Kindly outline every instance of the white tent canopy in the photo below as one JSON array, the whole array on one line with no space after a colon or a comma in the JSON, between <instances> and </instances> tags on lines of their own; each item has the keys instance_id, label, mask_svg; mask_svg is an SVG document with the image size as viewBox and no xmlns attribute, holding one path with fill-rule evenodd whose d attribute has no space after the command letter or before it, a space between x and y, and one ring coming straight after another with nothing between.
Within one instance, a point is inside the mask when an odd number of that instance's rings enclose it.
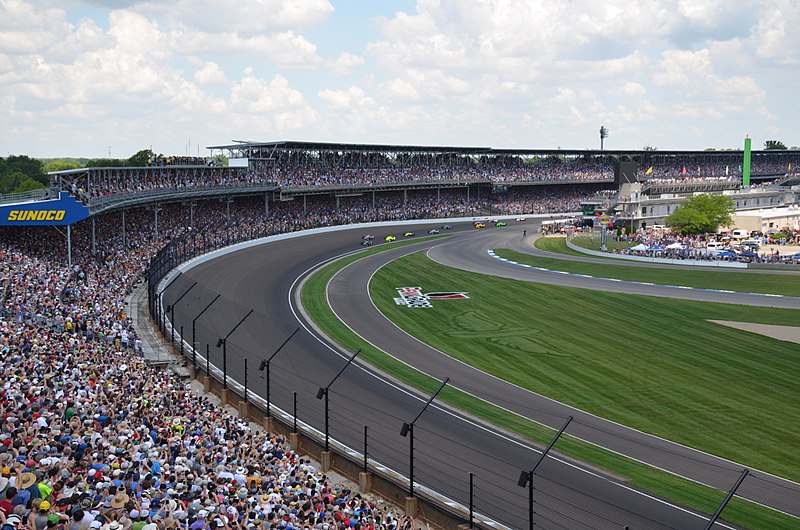
<instances>
[{"instance_id":1,"label":"white tent canopy","mask_svg":"<svg viewBox=\"0 0 800 530\"><path fill-rule=\"evenodd\" d=\"M647 246L641 243L631 248L630 249L630 250L637 251L645 251L649 248Z\"/></svg>"},{"instance_id":2,"label":"white tent canopy","mask_svg":"<svg viewBox=\"0 0 800 530\"><path fill-rule=\"evenodd\" d=\"M677 249L684 249L685 247L681 244L677 242L675 242L666 246L666 249L674 250Z\"/></svg>"}]
</instances>

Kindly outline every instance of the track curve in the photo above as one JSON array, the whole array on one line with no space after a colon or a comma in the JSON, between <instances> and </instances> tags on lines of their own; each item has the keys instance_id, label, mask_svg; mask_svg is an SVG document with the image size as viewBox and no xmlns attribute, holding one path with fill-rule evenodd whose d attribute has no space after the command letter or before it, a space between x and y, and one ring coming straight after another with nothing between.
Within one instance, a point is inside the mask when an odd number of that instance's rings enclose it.
<instances>
[{"instance_id":1,"label":"track curve","mask_svg":"<svg viewBox=\"0 0 800 530\"><path fill-rule=\"evenodd\" d=\"M290 287L302 272L341 253L353 250L364 230L344 231L285 240L227 254L189 270L164 293L164 304L172 304L196 281L199 285L174 308L175 324L189 325L218 292L222 297L197 323L197 345L210 344L212 361L221 367L220 352L213 347L250 308L256 311L226 343L228 376L244 381L243 359L248 358L254 363L270 354L298 324L292 315ZM527 525L527 502L525 491L515 485L520 470L530 465L538 453L532 448L488 426L481 426L439 404L428 410L417 425L417 481L465 503L467 472L476 471L478 488L477 510L514 529ZM540 524L576 528L618 528L626 523L634 528L700 528L704 522L698 516L637 493L610 478L561 460L547 459L536 476L538 493L552 501L538 505ZM375 459L402 473L407 473L407 440L399 436L400 426L418 411L421 401L417 393L400 387L362 364L349 368L331 389L331 436L353 447L361 447L361 427L368 423L374 444L369 451ZM292 392L297 391L298 417L320 429L323 423L321 402L313 398L319 386L325 386L345 361L333 349L322 345L314 335L301 331L273 362L273 404L291 411ZM255 384L257 392L263 395L263 380ZM422 231L433 224L421 224L415 228Z\"/></svg>"},{"instance_id":2,"label":"track curve","mask_svg":"<svg viewBox=\"0 0 800 530\"><path fill-rule=\"evenodd\" d=\"M329 287L329 303L340 318L355 332L389 354L437 378L449 376L453 386L525 417L557 429L569 414L575 417L574 425L567 430L570 434L600 446L721 490L727 490L744 466L609 421L519 387L474 368L431 347L405 332L387 319L370 301L368 283L374 271L399 257L419 250L398 249L392 252L378 254L350 265L331 280ZM557 285L635 294L728 303L800 308L800 298L777 298L741 293L678 290L664 286L619 282L516 267L490 257L486 250L500 247L525 252L532 248L532 236L524 237L516 230L476 232L449 241L429 243L427 253L430 258L444 265L479 273ZM762 472L754 471L760 482L744 483L736 494L800 517L800 485Z\"/></svg>"}]
</instances>

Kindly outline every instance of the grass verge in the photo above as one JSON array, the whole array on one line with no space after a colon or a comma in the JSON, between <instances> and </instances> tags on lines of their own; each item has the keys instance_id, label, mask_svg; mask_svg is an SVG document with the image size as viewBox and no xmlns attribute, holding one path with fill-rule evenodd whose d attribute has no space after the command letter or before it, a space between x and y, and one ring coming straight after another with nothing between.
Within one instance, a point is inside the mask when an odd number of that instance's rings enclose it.
<instances>
[{"instance_id":1,"label":"grass verge","mask_svg":"<svg viewBox=\"0 0 800 530\"><path fill-rule=\"evenodd\" d=\"M724 497L724 493L659 470L565 435L556 446L556 450L566 455L591 464L625 478L631 486L673 501L703 513L712 513ZM343 258L324 267L312 275L304 285L301 298L306 311L323 332L339 344L352 351L362 349L361 357L380 370L425 393L434 392L439 382L385 354L356 335L339 320L327 304L325 290L330 279L345 266L370 254L388 249L388 247L379 247L365 252ZM552 430L447 386L441 394L441 399L451 405L540 444L546 443L554 435ZM797 526L798 520L739 498L734 498L724 512L725 520L745 527L789 529Z\"/></svg>"},{"instance_id":2,"label":"grass verge","mask_svg":"<svg viewBox=\"0 0 800 530\"><path fill-rule=\"evenodd\" d=\"M708 269L699 267L695 270L688 270L681 268L667 267L659 268L634 266L630 262L626 265L591 263L578 262L530 255L506 249L494 249L497 256L538 267L578 274L583 274L599 277L668 285L677 285L698 288L785 295L786 296L800 296L800 275L742 272L736 269Z\"/></svg>"},{"instance_id":3,"label":"grass verge","mask_svg":"<svg viewBox=\"0 0 800 530\"><path fill-rule=\"evenodd\" d=\"M588 254L572 249L566 245L566 237L550 236L552 237L542 237L535 240L534 245L537 248L544 251L560 254L573 256L586 257Z\"/></svg>"}]
</instances>

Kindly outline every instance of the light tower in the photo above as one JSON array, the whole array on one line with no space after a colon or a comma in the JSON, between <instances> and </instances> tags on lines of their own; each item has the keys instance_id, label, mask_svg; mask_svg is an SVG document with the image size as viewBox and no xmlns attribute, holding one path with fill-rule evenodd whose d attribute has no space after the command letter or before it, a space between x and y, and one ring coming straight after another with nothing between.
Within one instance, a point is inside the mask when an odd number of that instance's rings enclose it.
<instances>
[{"instance_id":1,"label":"light tower","mask_svg":"<svg viewBox=\"0 0 800 530\"><path fill-rule=\"evenodd\" d=\"M604 146L604 139L608 137L608 129L603 126L601 126L599 131L600 135L600 150L603 150Z\"/></svg>"}]
</instances>

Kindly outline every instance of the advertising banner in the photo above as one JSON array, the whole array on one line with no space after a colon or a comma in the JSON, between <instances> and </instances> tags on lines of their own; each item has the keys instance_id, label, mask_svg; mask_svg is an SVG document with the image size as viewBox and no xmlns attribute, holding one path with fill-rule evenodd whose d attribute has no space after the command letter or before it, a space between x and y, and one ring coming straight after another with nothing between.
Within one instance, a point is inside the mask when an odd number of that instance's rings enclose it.
<instances>
[{"instance_id":1,"label":"advertising banner","mask_svg":"<svg viewBox=\"0 0 800 530\"><path fill-rule=\"evenodd\" d=\"M89 214L88 208L72 197L66 192L61 192L58 200L48 200L4 205L0 206L0 226L66 226L87 218Z\"/></svg>"}]
</instances>

